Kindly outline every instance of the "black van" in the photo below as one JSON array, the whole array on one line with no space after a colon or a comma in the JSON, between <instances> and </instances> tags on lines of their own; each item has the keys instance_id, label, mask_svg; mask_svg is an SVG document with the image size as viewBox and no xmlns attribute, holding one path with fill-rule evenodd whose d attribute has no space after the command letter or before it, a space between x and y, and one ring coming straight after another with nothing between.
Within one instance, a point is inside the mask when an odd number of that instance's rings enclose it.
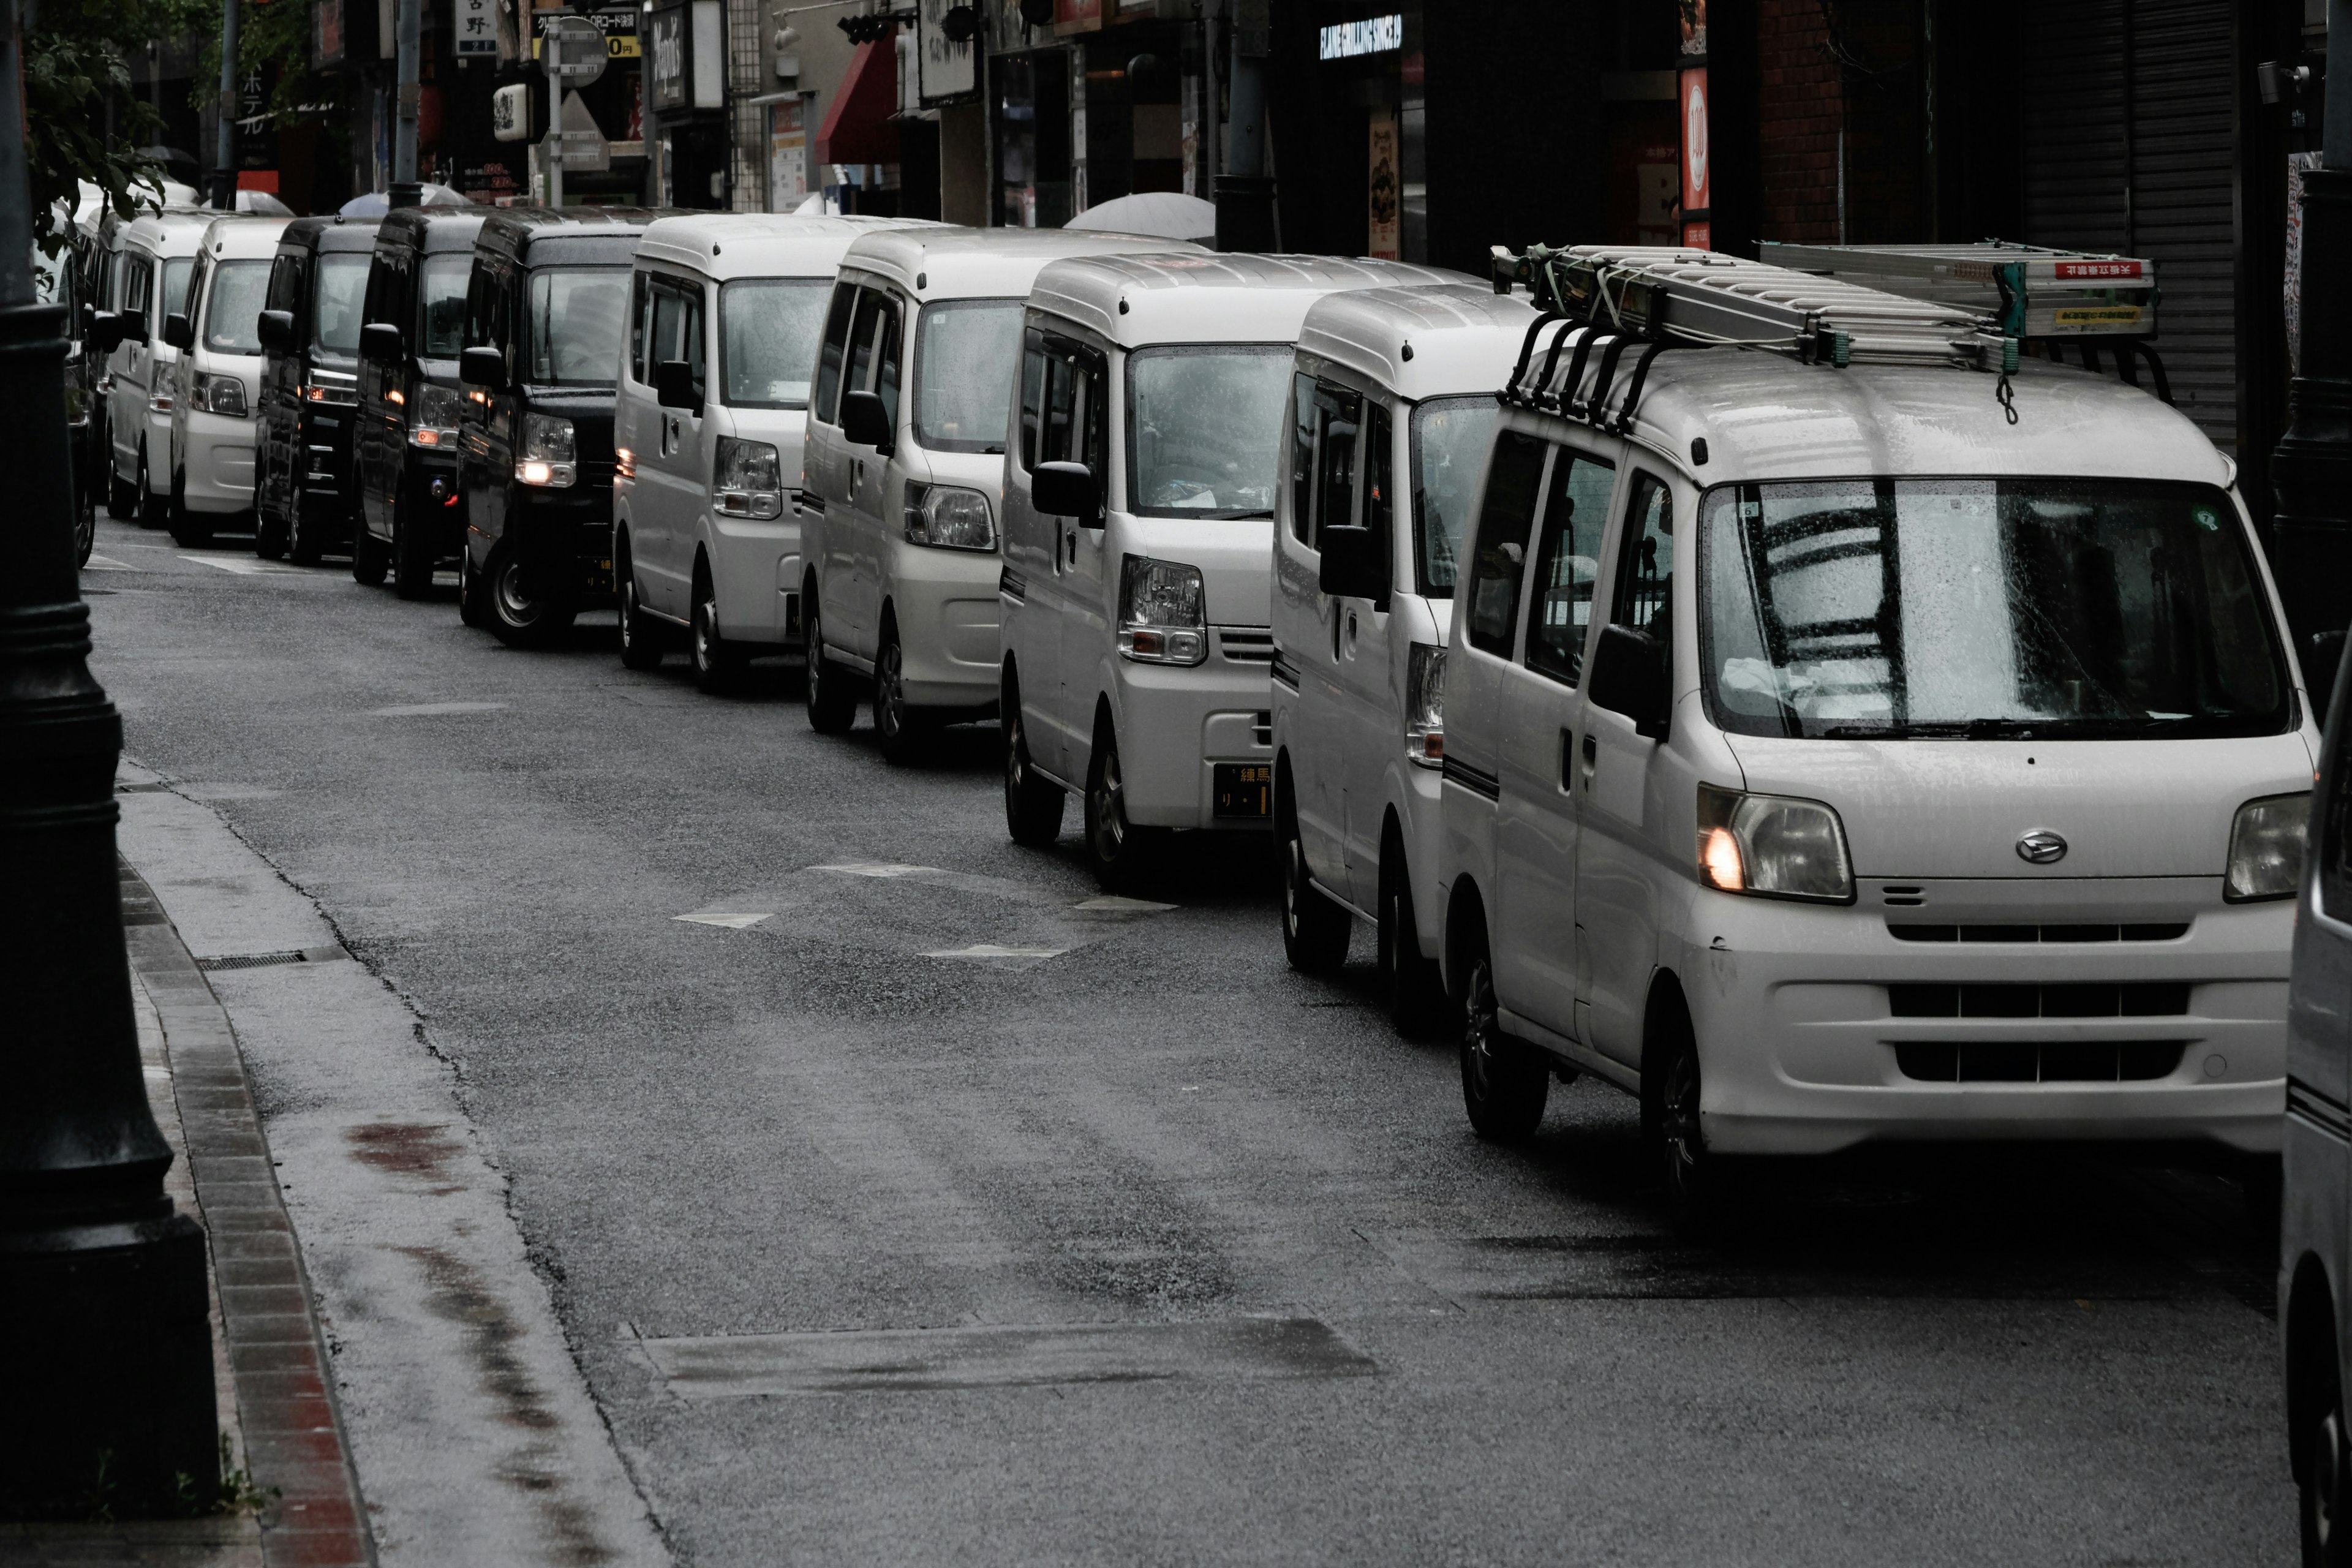
<instances>
[{"instance_id":1,"label":"black van","mask_svg":"<svg viewBox=\"0 0 2352 1568\"><path fill-rule=\"evenodd\" d=\"M320 216L295 219L282 232L257 331L266 356L258 396L255 488L257 555L314 565L326 552L350 548L357 506L352 463L353 429L358 416L357 384L359 337L377 220Z\"/></svg>"},{"instance_id":2,"label":"black van","mask_svg":"<svg viewBox=\"0 0 2352 1568\"><path fill-rule=\"evenodd\" d=\"M460 561L460 608L467 625L487 627L512 646L539 643L567 626L580 609L613 602L611 540L616 380L627 319L632 258L646 226L668 212L648 208L510 209L487 218L476 241L460 366L462 380L482 395L466 401L461 429L462 482L468 528Z\"/></svg>"},{"instance_id":3,"label":"black van","mask_svg":"<svg viewBox=\"0 0 2352 1568\"><path fill-rule=\"evenodd\" d=\"M482 210L436 205L394 209L377 229L361 332L356 465L361 512L353 542L353 576L364 584L381 584L389 572L399 596L414 600L428 594L436 563L455 561L463 545L465 519L458 478L458 426L466 392L457 374L474 246L485 217Z\"/></svg>"}]
</instances>

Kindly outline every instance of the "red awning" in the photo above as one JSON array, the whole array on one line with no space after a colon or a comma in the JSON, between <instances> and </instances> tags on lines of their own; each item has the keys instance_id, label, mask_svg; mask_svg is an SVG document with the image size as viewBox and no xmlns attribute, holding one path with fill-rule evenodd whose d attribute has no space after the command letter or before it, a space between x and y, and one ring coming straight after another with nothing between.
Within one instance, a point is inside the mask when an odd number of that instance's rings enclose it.
<instances>
[{"instance_id":1,"label":"red awning","mask_svg":"<svg viewBox=\"0 0 2352 1568\"><path fill-rule=\"evenodd\" d=\"M895 37L859 45L814 142L815 162L825 164L894 163L899 160L899 138L891 118L898 109L898 63Z\"/></svg>"}]
</instances>

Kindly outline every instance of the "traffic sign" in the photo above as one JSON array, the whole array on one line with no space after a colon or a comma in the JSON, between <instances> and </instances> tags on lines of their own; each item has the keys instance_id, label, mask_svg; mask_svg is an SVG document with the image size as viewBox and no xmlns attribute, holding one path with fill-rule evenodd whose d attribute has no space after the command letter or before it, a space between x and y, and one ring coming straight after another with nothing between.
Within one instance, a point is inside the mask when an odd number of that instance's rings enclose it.
<instances>
[{"instance_id":1,"label":"traffic sign","mask_svg":"<svg viewBox=\"0 0 2352 1568\"><path fill-rule=\"evenodd\" d=\"M565 16L545 19L542 36L542 60L551 78L570 87L585 86L597 80L605 70L607 51L604 32L585 16Z\"/></svg>"}]
</instances>

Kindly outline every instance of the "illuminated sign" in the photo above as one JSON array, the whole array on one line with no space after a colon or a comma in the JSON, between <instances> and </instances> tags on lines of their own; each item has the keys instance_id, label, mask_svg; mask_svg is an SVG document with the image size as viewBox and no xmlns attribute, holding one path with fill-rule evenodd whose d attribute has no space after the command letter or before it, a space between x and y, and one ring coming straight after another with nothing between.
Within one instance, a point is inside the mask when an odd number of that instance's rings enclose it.
<instances>
[{"instance_id":1,"label":"illuminated sign","mask_svg":"<svg viewBox=\"0 0 2352 1568\"><path fill-rule=\"evenodd\" d=\"M1392 15L1321 27L1319 33L1319 58L1324 60L1349 58L1401 49L1402 46L1402 15Z\"/></svg>"}]
</instances>

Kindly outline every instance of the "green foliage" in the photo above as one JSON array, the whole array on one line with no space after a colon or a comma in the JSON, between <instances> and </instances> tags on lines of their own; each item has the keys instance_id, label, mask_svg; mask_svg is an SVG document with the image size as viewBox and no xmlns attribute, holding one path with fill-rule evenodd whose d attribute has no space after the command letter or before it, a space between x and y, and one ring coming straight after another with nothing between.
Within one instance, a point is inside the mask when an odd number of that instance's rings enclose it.
<instances>
[{"instance_id":1,"label":"green foliage","mask_svg":"<svg viewBox=\"0 0 2352 1568\"><path fill-rule=\"evenodd\" d=\"M48 255L57 256L70 237L70 222L58 224L56 207L62 201L68 215L79 202L78 180L99 185L120 216L131 216L142 189L151 201L160 193L161 166L132 150L152 141L161 125L153 111L131 91L131 77L121 51L111 40L81 37L44 27L26 37L23 80L26 109L27 158L35 239ZM110 140L103 134L104 95L111 88L118 100L118 135Z\"/></svg>"}]
</instances>

